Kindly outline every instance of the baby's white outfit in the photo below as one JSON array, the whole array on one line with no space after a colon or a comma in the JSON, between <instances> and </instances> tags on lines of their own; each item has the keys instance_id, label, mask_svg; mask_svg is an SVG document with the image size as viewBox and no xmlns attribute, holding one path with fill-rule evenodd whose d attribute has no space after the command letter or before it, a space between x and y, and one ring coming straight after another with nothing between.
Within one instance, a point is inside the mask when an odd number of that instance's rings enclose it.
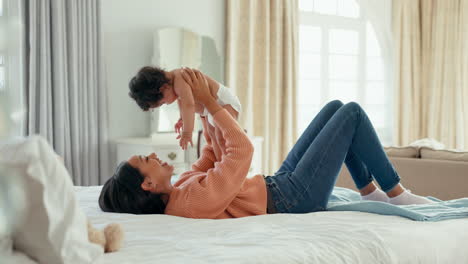
<instances>
[{"instance_id":1,"label":"baby's white outfit","mask_svg":"<svg viewBox=\"0 0 468 264\"><path fill-rule=\"evenodd\" d=\"M231 90L225 86L223 84L219 83L219 88L217 93L217 97L218 97L217 101L221 106L226 105L230 105L238 112L238 116L240 116L241 112L241 105L239 100L237 96L233 94ZM205 108L203 112L202 116L207 116L208 122L213 126L215 126L213 118L211 114L209 114L208 110Z\"/></svg>"}]
</instances>

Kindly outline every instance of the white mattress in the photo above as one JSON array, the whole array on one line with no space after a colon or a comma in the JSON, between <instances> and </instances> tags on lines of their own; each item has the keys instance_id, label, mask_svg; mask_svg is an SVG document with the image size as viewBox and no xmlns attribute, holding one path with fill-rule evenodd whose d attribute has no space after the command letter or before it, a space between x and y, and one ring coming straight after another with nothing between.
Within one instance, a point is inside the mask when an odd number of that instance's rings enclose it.
<instances>
[{"instance_id":1,"label":"white mattress","mask_svg":"<svg viewBox=\"0 0 468 264\"><path fill-rule=\"evenodd\" d=\"M98 264L109 263L166 263L289 263L468 263L468 219L461 219L436 222L418 222L399 217L356 212L326 212L303 214L286 214L266 215L223 220L191 219L165 215L139 215L104 213L99 209L97 200L101 186L75 187L78 199L85 212L96 227L101 228L108 223L115 222L122 224L126 235L122 249L117 252L103 255Z\"/></svg>"}]
</instances>

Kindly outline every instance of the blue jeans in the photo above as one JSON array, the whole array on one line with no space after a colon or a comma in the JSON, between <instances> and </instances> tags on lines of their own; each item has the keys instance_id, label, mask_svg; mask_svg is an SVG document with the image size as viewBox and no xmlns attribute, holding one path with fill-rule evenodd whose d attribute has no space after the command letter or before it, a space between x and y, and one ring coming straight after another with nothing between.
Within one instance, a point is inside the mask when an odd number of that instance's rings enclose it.
<instances>
[{"instance_id":1,"label":"blue jeans","mask_svg":"<svg viewBox=\"0 0 468 264\"><path fill-rule=\"evenodd\" d=\"M325 210L338 175L344 161L351 174L357 188L361 189L369 184L375 178L383 191L387 192L399 183L400 178L388 158L368 117L359 104L352 102L345 104L338 100L334 100L324 106L300 137L275 175L265 177L266 184L271 196L276 212L281 213L305 213Z\"/></svg>"}]
</instances>

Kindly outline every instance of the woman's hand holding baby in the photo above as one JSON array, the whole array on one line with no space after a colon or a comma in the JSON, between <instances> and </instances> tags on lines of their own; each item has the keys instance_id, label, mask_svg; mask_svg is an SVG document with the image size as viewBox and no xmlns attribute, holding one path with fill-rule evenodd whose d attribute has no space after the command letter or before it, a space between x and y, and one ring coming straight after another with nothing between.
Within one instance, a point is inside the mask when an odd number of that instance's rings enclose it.
<instances>
[{"instance_id":1,"label":"woman's hand holding baby","mask_svg":"<svg viewBox=\"0 0 468 264\"><path fill-rule=\"evenodd\" d=\"M215 98L212 95L208 86L208 83L205 77L200 71L187 68L182 68L182 76L188 85L191 87L193 96L195 101L199 102L205 106L212 115L216 112L222 108L217 102Z\"/></svg>"},{"instance_id":2,"label":"woman's hand holding baby","mask_svg":"<svg viewBox=\"0 0 468 264\"><path fill-rule=\"evenodd\" d=\"M187 83L191 87L192 91L195 101L200 102L205 105L211 100L215 100L211 93L209 89L207 80L204 76L200 71L188 68L182 68L182 76Z\"/></svg>"}]
</instances>

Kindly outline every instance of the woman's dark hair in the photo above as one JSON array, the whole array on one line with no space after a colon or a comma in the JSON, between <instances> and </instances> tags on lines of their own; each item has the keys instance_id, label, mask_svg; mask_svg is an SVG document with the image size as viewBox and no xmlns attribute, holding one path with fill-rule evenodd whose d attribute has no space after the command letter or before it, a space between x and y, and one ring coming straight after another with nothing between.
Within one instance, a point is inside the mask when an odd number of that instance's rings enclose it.
<instances>
[{"instance_id":1,"label":"woman's dark hair","mask_svg":"<svg viewBox=\"0 0 468 264\"><path fill-rule=\"evenodd\" d=\"M137 214L163 214L166 206L162 200L159 194L152 193L141 188L141 184L144 178L139 171L126 162L122 162L117 168L115 174L103 185L99 198L99 205L102 210L106 212L126 213Z\"/></svg>"},{"instance_id":2,"label":"woman's dark hair","mask_svg":"<svg viewBox=\"0 0 468 264\"><path fill-rule=\"evenodd\" d=\"M134 99L139 106L143 111L147 111L153 104L157 104L163 97L163 95L160 89L164 84L170 84L170 80L165 76L165 70L158 67L146 66L141 68L135 76L130 80L129 85L130 93L129 91L129 96Z\"/></svg>"}]
</instances>

